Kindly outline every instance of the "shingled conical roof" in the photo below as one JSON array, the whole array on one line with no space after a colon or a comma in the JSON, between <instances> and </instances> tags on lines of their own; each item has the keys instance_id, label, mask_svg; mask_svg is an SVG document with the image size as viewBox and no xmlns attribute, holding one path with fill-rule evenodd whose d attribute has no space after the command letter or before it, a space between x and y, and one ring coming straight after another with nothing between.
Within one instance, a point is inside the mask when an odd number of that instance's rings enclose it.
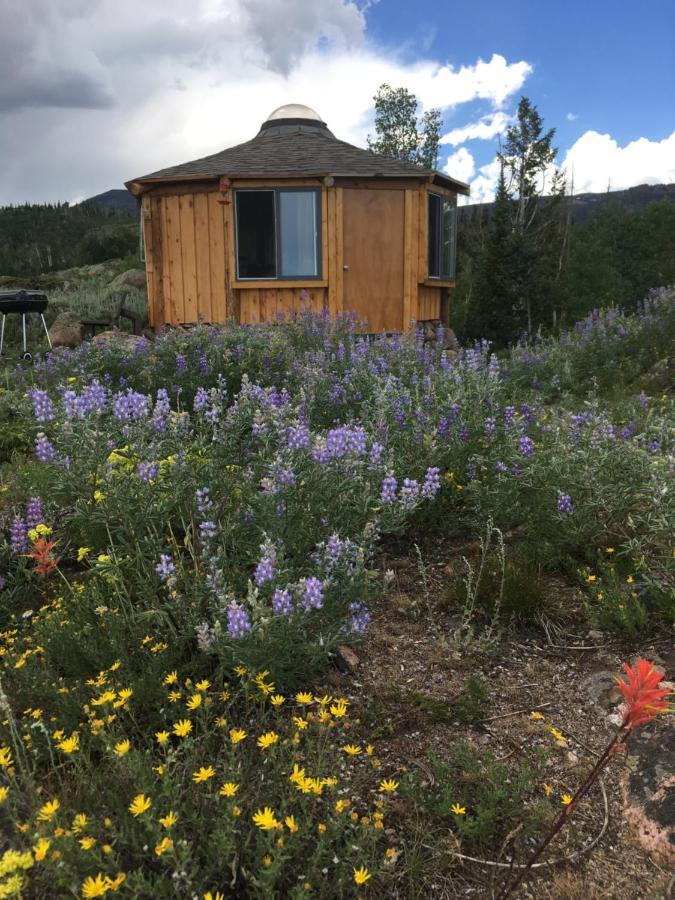
<instances>
[{"instance_id":1,"label":"shingled conical roof","mask_svg":"<svg viewBox=\"0 0 675 900\"><path fill-rule=\"evenodd\" d=\"M433 169L428 169L403 160L389 158L338 140L313 110L299 105L289 105L275 110L262 125L257 135L251 140L202 158L163 169L127 182L127 187L137 195L157 183L185 180L229 178L233 179L319 177L377 177L390 178L409 177L426 178L460 193L468 194L469 190L467 185Z\"/></svg>"}]
</instances>

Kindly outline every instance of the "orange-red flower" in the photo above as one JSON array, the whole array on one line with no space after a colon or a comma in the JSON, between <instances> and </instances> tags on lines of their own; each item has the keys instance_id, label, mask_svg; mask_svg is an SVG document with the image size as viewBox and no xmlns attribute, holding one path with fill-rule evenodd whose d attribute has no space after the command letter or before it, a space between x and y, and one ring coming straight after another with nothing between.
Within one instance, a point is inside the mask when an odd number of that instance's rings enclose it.
<instances>
[{"instance_id":1,"label":"orange-red flower","mask_svg":"<svg viewBox=\"0 0 675 900\"><path fill-rule=\"evenodd\" d=\"M58 560L53 558L50 554L56 543L55 541L46 541L45 537L40 537L34 544L32 553L27 554L27 556L36 560L35 572L40 575L47 575L56 567Z\"/></svg>"},{"instance_id":2,"label":"orange-red flower","mask_svg":"<svg viewBox=\"0 0 675 900\"><path fill-rule=\"evenodd\" d=\"M637 664L634 668L625 663L623 667L628 679L624 681L619 675L615 676L617 685L625 700L625 708L622 726L629 731L638 726L652 720L658 714L668 711L669 705L666 699L670 692L664 687L660 687L663 677L656 669L653 663L638 656Z\"/></svg>"}]
</instances>

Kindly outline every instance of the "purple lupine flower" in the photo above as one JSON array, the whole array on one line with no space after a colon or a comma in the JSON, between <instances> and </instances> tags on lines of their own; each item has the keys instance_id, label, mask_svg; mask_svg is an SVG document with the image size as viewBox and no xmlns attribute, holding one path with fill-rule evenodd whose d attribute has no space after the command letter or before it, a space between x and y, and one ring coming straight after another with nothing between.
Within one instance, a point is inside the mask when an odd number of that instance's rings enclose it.
<instances>
[{"instance_id":1,"label":"purple lupine flower","mask_svg":"<svg viewBox=\"0 0 675 900\"><path fill-rule=\"evenodd\" d=\"M197 490L195 494L198 510L201 515L205 515L213 506L213 502L210 498L210 492L208 487L206 487Z\"/></svg>"},{"instance_id":2,"label":"purple lupine flower","mask_svg":"<svg viewBox=\"0 0 675 900\"><path fill-rule=\"evenodd\" d=\"M172 557L167 554L161 554L155 570L160 579L167 587L170 591L174 587L177 581L175 574L175 566Z\"/></svg>"},{"instance_id":3,"label":"purple lupine flower","mask_svg":"<svg viewBox=\"0 0 675 900\"><path fill-rule=\"evenodd\" d=\"M440 469L437 467L431 467L426 470L424 482L422 486L422 495L427 499L433 499L441 488L440 479Z\"/></svg>"},{"instance_id":4,"label":"purple lupine flower","mask_svg":"<svg viewBox=\"0 0 675 900\"><path fill-rule=\"evenodd\" d=\"M208 520L200 523L199 526L199 536L202 542L206 544L214 540L217 534L217 525L213 522Z\"/></svg>"},{"instance_id":5,"label":"purple lupine flower","mask_svg":"<svg viewBox=\"0 0 675 900\"><path fill-rule=\"evenodd\" d=\"M279 484L285 486L294 486L296 483L296 477L295 473L291 470L287 469L282 469L276 473L276 477Z\"/></svg>"},{"instance_id":6,"label":"purple lupine flower","mask_svg":"<svg viewBox=\"0 0 675 900\"><path fill-rule=\"evenodd\" d=\"M93 379L92 384L83 390L82 397L85 409L87 413L93 412L100 413L104 411L107 401L107 394L106 390L97 379Z\"/></svg>"},{"instance_id":7,"label":"purple lupine flower","mask_svg":"<svg viewBox=\"0 0 675 900\"><path fill-rule=\"evenodd\" d=\"M468 443L470 439L470 433L469 429L466 425L462 425L459 431L459 439L464 443Z\"/></svg>"},{"instance_id":8,"label":"purple lupine flower","mask_svg":"<svg viewBox=\"0 0 675 900\"><path fill-rule=\"evenodd\" d=\"M200 386L197 390L193 402L193 412L201 412L208 406L209 400L209 395L205 388Z\"/></svg>"},{"instance_id":9,"label":"purple lupine flower","mask_svg":"<svg viewBox=\"0 0 675 900\"><path fill-rule=\"evenodd\" d=\"M153 481L157 476L159 472L159 467L157 463L143 461L138 466L138 476L141 481L147 483Z\"/></svg>"},{"instance_id":10,"label":"purple lupine flower","mask_svg":"<svg viewBox=\"0 0 675 900\"><path fill-rule=\"evenodd\" d=\"M271 601L274 614L288 616L294 612L294 607L290 590L275 589Z\"/></svg>"},{"instance_id":11,"label":"purple lupine flower","mask_svg":"<svg viewBox=\"0 0 675 900\"><path fill-rule=\"evenodd\" d=\"M377 442L374 442L371 447L369 454L370 467L376 467L380 460L380 458L385 449L383 445Z\"/></svg>"},{"instance_id":12,"label":"purple lupine flower","mask_svg":"<svg viewBox=\"0 0 675 900\"><path fill-rule=\"evenodd\" d=\"M46 463L55 460L57 455L56 450L45 434L40 431L35 438L35 452L38 460L42 463Z\"/></svg>"},{"instance_id":13,"label":"purple lupine flower","mask_svg":"<svg viewBox=\"0 0 675 900\"><path fill-rule=\"evenodd\" d=\"M314 577L300 580L301 596L300 604L305 610L320 609L323 607L323 591L324 585L322 581Z\"/></svg>"},{"instance_id":14,"label":"purple lupine flower","mask_svg":"<svg viewBox=\"0 0 675 900\"><path fill-rule=\"evenodd\" d=\"M649 399L647 395L642 391L639 396L638 399L640 406L644 409L648 405Z\"/></svg>"},{"instance_id":15,"label":"purple lupine flower","mask_svg":"<svg viewBox=\"0 0 675 900\"><path fill-rule=\"evenodd\" d=\"M351 615L348 620L348 627L351 632L360 634L364 634L371 620L371 616L364 604L357 602L352 602L349 607Z\"/></svg>"},{"instance_id":16,"label":"purple lupine flower","mask_svg":"<svg viewBox=\"0 0 675 900\"><path fill-rule=\"evenodd\" d=\"M209 652L214 648L217 642L217 636L214 628L206 622L201 622L195 629L196 636L199 649L204 652Z\"/></svg>"},{"instance_id":17,"label":"purple lupine flower","mask_svg":"<svg viewBox=\"0 0 675 900\"><path fill-rule=\"evenodd\" d=\"M406 508L412 508L419 497L420 488L418 482L414 479L404 478L402 486L399 493L399 498L402 505Z\"/></svg>"},{"instance_id":18,"label":"purple lupine flower","mask_svg":"<svg viewBox=\"0 0 675 900\"><path fill-rule=\"evenodd\" d=\"M175 360L176 368L176 372L181 373L187 371L188 365L187 359L184 355L180 354L176 354Z\"/></svg>"},{"instance_id":19,"label":"purple lupine flower","mask_svg":"<svg viewBox=\"0 0 675 900\"><path fill-rule=\"evenodd\" d=\"M4 576L0 575L0 591L2 591L5 587L7 583L6 578L5 580Z\"/></svg>"},{"instance_id":20,"label":"purple lupine flower","mask_svg":"<svg viewBox=\"0 0 675 900\"><path fill-rule=\"evenodd\" d=\"M40 497L31 497L27 505L26 510L25 519L27 527L30 529L43 522L43 515L41 499Z\"/></svg>"},{"instance_id":21,"label":"purple lupine flower","mask_svg":"<svg viewBox=\"0 0 675 900\"><path fill-rule=\"evenodd\" d=\"M124 392L118 392L113 395L113 416L117 421L132 422L139 421L147 416L149 408L150 398L129 388Z\"/></svg>"},{"instance_id":22,"label":"purple lupine flower","mask_svg":"<svg viewBox=\"0 0 675 900\"><path fill-rule=\"evenodd\" d=\"M386 475L382 482L380 497L380 502L384 504L395 502L398 485L396 477Z\"/></svg>"},{"instance_id":23,"label":"purple lupine flower","mask_svg":"<svg viewBox=\"0 0 675 900\"><path fill-rule=\"evenodd\" d=\"M508 467L504 462L498 461L495 465L495 471L500 474L505 474L509 471Z\"/></svg>"},{"instance_id":24,"label":"purple lupine flower","mask_svg":"<svg viewBox=\"0 0 675 900\"><path fill-rule=\"evenodd\" d=\"M207 375L209 371L209 361L205 356L201 356L198 362L200 373L203 375Z\"/></svg>"},{"instance_id":25,"label":"purple lupine flower","mask_svg":"<svg viewBox=\"0 0 675 900\"><path fill-rule=\"evenodd\" d=\"M654 454L659 452L661 448L661 444L658 440L654 440L648 444L648 450L649 452Z\"/></svg>"},{"instance_id":26,"label":"purple lupine flower","mask_svg":"<svg viewBox=\"0 0 675 900\"><path fill-rule=\"evenodd\" d=\"M277 560L276 551L270 541L266 541L261 547L262 555L255 568L254 575L255 584L259 587L268 582L273 580L276 574L276 564Z\"/></svg>"},{"instance_id":27,"label":"purple lupine flower","mask_svg":"<svg viewBox=\"0 0 675 900\"><path fill-rule=\"evenodd\" d=\"M529 458L533 456L535 451L534 443L530 437L525 435L520 437L519 442L519 451L521 455Z\"/></svg>"},{"instance_id":28,"label":"purple lupine flower","mask_svg":"<svg viewBox=\"0 0 675 900\"><path fill-rule=\"evenodd\" d=\"M565 493L559 493L557 505L557 509L561 514L572 515L574 510L573 507L573 502L571 496Z\"/></svg>"},{"instance_id":29,"label":"purple lupine flower","mask_svg":"<svg viewBox=\"0 0 675 900\"><path fill-rule=\"evenodd\" d=\"M292 426L288 429L287 440L287 445L289 449L294 450L307 449L310 445L310 437L308 428L303 424L296 426Z\"/></svg>"},{"instance_id":30,"label":"purple lupine flower","mask_svg":"<svg viewBox=\"0 0 675 900\"><path fill-rule=\"evenodd\" d=\"M78 397L76 391L69 389L62 393L62 400L65 418L69 420L76 418L82 418L82 411L81 406L78 406Z\"/></svg>"},{"instance_id":31,"label":"purple lupine flower","mask_svg":"<svg viewBox=\"0 0 675 900\"><path fill-rule=\"evenodd\" d=\"M53 404L46 391L35 388L28 390L28 395L33 405L36 421L41 422L47 422L55 419L55 414Z\"/></svg>"},{"instance_id":32,"label":"purple lupine flower","mask_svg":"<svg viewBox=\"0 0 675 900\"><path fill-rule=\"evenodd\" d=\"M492 417L488 417L485 421L484 430L485 428L485 434L488 439L491 439L494 435L496 427L496 420Z\"/></svg>"},{"instance_id":33,"label":"purple lupine flower","mask_svg":"<svg viewBox=\"0 0 675 900\"><path fill-rule=\"evenodd\" d=\"M509 428L513 425L515 417L516 412L515 407L511 406L506 406L504 409L503 418L505 427Z\"/></svg>"},{"instance_id":34,"label":"purple lupine flower","mask_svg":"<svg viewBox=\"0 0 675 900\"><path fill-rule=\"evenodd\" d=\"M229 633L232 638L237 639L242 637L251 631L251 623L247 612L241 607L234 603L228 607L227 614L227 628Z\"/></svg>"},{"instance_id":35,"label":"purple lupine flower","mask_svg":"<svg viewBox=\"0 0 675 900\"><path fill-rule=\"evenodd\" d=\"M19 519L15 519L12 523L10 530L10 546L13 554L20 554L26 552L29 547L27 534L28 528L25 522Z\"/></svg>"}]
</instances>

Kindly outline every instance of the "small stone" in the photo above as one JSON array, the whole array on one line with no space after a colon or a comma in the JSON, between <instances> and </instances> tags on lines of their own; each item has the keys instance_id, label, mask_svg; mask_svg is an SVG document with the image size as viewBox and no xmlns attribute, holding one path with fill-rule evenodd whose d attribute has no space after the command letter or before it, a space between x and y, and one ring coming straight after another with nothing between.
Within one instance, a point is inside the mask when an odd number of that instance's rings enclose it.
<instances>
[{"instance_id":1,"label":"small stone","mask_svg":"<svg viewBox=\"0 0 675 900\"><path fill-rule=\"evenodd\" d=\"M343 670L343 671L354 672L359 665L359 659L352 649L344 645L342 645L337 648L337 653L336 662L339 668Z\"/></svg>"},{"instance_id":2,"label":"small stone","mask_svg":"<svg viewBox=\"0 0 675 900\"><path fill-rule=\"evenodd\" d=\"M594 630L590 630L587 635L589 639L595 641L599 641L604 638L604 634L602 631Z\"/></svg>"}]
</instances>

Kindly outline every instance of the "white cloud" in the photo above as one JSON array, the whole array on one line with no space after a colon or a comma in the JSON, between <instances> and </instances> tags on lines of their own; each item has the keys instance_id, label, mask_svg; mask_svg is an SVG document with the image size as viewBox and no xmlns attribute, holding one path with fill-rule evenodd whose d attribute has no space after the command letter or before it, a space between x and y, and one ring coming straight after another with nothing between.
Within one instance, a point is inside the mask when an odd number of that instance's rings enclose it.
<instances>
[{"instance_id":1,"label":"white cloud","mask_svg":"<svg viewBox=\"0 0 675 900\"><path fill-rule=\"evenodd\" d=\"M660 141L653 141L642 137L622 147L609 135L590 130L582 135L568 151L563 161L569 182L573 180L575 193L606 191L609 183L611 189L616 190L640 184L654 184L675 182L675 131L669 136Z\"/></svg>"},{"instance_id":2,"label":"white cloud","mask_svg":"<svg viewBox=\"0 0 675 900\"><path fill-rule=\"evenodd\" d=\"M475 173L475 162L473 156L467 148L461 147L455 153L451 154L442 170L452 177L461 181L468 183Z\"/></svg>"},{"instance_id":3,"label":"white cloud","mask_svg":"<svg viewBox=\"0 0 675 900\"><path fill-rule=\"evenodd\" d=\"M483 116L480 120L452 130L441 137L440 143L456 146L464 143L469 140L480 139L490 139L505 132L513 118L502 111L498 111L491 115Z\"/></svg>"},{"instance_id":4,"label":"white cloud","mask_svg":"<svg viewBox=\"0 0 675 900\"><path fill-rule=\"evenodd\" d=\"M415 92L423 108L441 107L446 113L468 102L481 101L498 110L523 84L532 69L526 61L509 62L499 55L457 68L428 58L413 61L368 41L364 4L349 0L205 0L144 0L9 0L17 9L2 35L10 47L16 34L35 71L50 73L52 95L23 77L1 87L12 94L0 116L0 203L51 200L92 195L138 175L211 153L253 137L272 108L293 101L314 106L338 137L365 146L366 135L373 130L373 95L383 81ZM72 87L59 47L65 47L79 81Z\"/></svg>"},{"instance_id":5,"label":"white cloud","mask_svg":"<svg viewBox=\"0 0 675 900\"><path fill-rule=\"evenodd\" d=\"M572 112L568 112L566 115L566 119L569 121L575 121L579 118L578 114Z\"/></svg>"},{"instance_id":6,"label":"white cloud","mask_svg":"<svg viewBox=\"0 0 675 900\"><path fill-rule=\"evenodd\" d=\"M496 156L491 162L480 167L478 176L470 183L471 193L469 203L476 203L491 202L494 198L497 183L500 171L500 166L499 161Z\"/></svg>"}]
</instances>

